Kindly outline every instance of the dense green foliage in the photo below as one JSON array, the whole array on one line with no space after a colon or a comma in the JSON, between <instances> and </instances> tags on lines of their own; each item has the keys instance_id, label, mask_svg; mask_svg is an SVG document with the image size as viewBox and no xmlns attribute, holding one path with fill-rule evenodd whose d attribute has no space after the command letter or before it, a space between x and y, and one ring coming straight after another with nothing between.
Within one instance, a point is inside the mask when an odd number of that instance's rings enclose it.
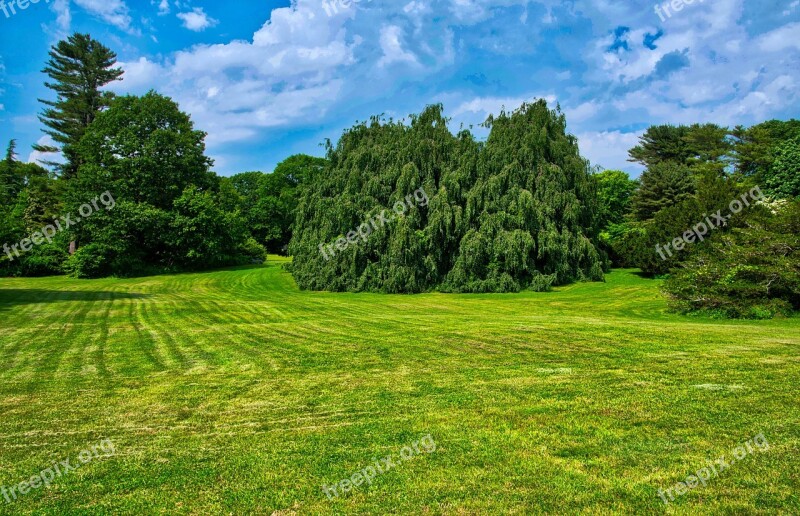
<instances>
[{"instance_id":1,"label":"dense green foliage","mask_svg":"<svg viewBox=\"0 0 800 516\"><path fill-rule=\"evenodd\" d=\"M210 161L204 154L204 133L195 130L188 116L170 99L151 92L143 97L128 96L117 98L107 110L99 114L77 146L82 162L76 178L70 181L68 209L77 214L81 206L107 191L115 200L113 208L98 210L71 229L80 248L67 266L77 277L97 277L111 274L120 276L164 270L193 270L260 261L265 257L263 247L251 242L245 221L238 212L225 212L218 204L219 179L209 171Z\"/></svg>"},{"instance_id":2,"label":"dense green foliage","mask_svg":"<svg viewBox=\"0 0 800 516\"><path fill-rule=\"evenodd\" d=\"M124 74L120 68L113 68L116 62L116 54L89 35L76 33L66 40L58 42L49 53L50 59L43 71L51 79L44 84L56 93L56 101L40 100L47 107L39 117L42 123L48 128L44 131L62 148L49 146L35 146L41 152L56 152L61 150L66 160L65 164L55 164L65 179L73 177L81 163L81 156L75 147L81 139L86 129L93 121L98 113L109 105L114 94L106 91L100 91L102 87L120 78Z\"/></svg>"},{"instance_id":3,"label":"dense green foliage","mask_svg":"<svg viewBox=\"0 0 800 516\"><path fill-rule=\"evenodd\" d=\"M770 195L780 199L792 199L800 196L800 136L791 140L787 140L775 145L773 154L774 158L766 172L764 179L765 191Z\"/></svg>"},{"instance_id":4,"label":"dense green foliage","mask_svg":"<svg viewBox=\"0 0 800 516\"><path fill-rule=\"evenodd\" d=\"M619 224L625 221L625 217L631 210L632 196L639 186L639 181L631 179L627 173L617 170L605 170L597 173L593 176L597 183L599 210L597 215L600 227L604 228L610 225Z\"/></svg>"},{"instance_id":5,"label":"dense green foliage","mask_svg":"<svg viewBox=\"0 0 800 516\"><path fill-rule=\"evenodd\" d=\"M720 163L730 152L732 147L728 135L728 129L712 124L696 124L689 126L658 125L650 127L640 139L640 143L629 151L629 160L643 165L649 168L662 163L671 163L689 167L702 166L712 163Z\"/></svg>"},{"instance_id":6,"label":"dense green foliage","mask_svg":"<svg viewBox=\"0 0 800 516\"><path fill-rule=\"evenodd\" d=\"M300 187L312 181L326 165L326 159L303 155L294 155L279 163L272 173L250 172L235 175L222 181L229 182L239 197L238 206L254 238L272 253L286 254L291 237L291 227L294 221Z\"/></svg>"},{"instance_id":7,"label":"dense green foliage","mask_svg":"<svg viewBox=\"0 0 800 516\"><path fill-rule=\"evenodd\" d=\"M0 165L0 238L7 243L0 258L0 273L7 275L41 275L68 272L79 277L120 276L199 269L262 261L265 250L295 256L290 268L302 289L412 293L436 290L450 292L514 292L527 289L540 291L579 280L601 280L609 265L640 268L647 276L671 275L670 294L679 310L706 310L737 317L785 313L797 306L787 291L767 287L778 267L784 267L782 281L791 287L792 252L782 258L756 257L749 246L757 241L786 243L781 208L766 209L768 201L800 197L800 120L772 121L731 130L714 124L660 125L647 128L628 158L647 167L637 182L618 170L594 173L579 153L577 140L566 132L565 116L540 101L487 120L488 140L479 143L468 131L452 134L440 106L432 106L406 123L376 117L347 130L334 146L328 141L327 158L295 155L280 163L272 173L248 172L228 178L218 178L205 154L204 136L169 98L153 93L116 99L101 88L121 77L114 52L87 35L76 34L54 46L45 70L57 99L46 102L41 122L60 148L37 147L41 151L61 150L67 162L51 173L36 165L19 163L14 140ZM702 269L709 279L726 267L750 271L720 289L718 278L705 282L685 279ZM731 249L746 252L740 263L731 258ZM759 197L740 202L757 190Z\"/></svg>"},{"instance_id":8,"label":"dense green foliage","mask_svg":"<svg viewBox=\"0 0 800 516\"><path fill-rule=\"evenodd\" d=\"M690 198L696 193L696 187L694 179L687 166L667 161L662 161L650 167L641 175L639 188L632 197L632 210L636 219L640 221L650 220L660 211L680 203L685 200Z\"/></svg>"},{"instance_id":9,"label":"dense green foliage","mask_svg":"<svg viewBox=\"0 0 800 516\"><path fill-rule=\"evenodd\" d=\"M797 244L785 229L794 227L787 219L793 213L791 208L767 207L768 198L791 199L800 194L800 153L798 149L800 122L793 120L788 122L770 121L747 129L740 127L732 131L712 125L658 126L647 131L638 146L630 151L631 159L647 165L638 191L634 194L631 212L624 223L608 225L602 234L616 265L639 267L649 275L669 275L667 289L675 308L684 311L704 311L729 317L763 317L788 313L797 308Z\"/></svg>"},{"instance_id":10,"label":"dense green foliage","mask_svg":"<svg viewBox=\"0 0 800 516\"><path fill-rule=\"evenodd\" d=\"M329 168L302 194L290 250L294 258L292 270L301 288L342 291L418 292L435 289L459 292L507 292L530 288L539 290L581 279L602 280L604 259L597 247L597 195L587 162L579 155L576 139L565 132L566 121L560 112L549 110L543 100L486 121L491 131L486 144L480 144L467 132L450 134L440 106L431 106L418 116L412 116L410 125L376 118L346 131L336 146L329 147ZM395 220L372 228L366 222L391 210ZM330 242L338 242L336 252L323 250Z\"/></svg>"},{"instance_id":11,"label":"dense green foliage","mask_svg":"<svg viewBox=\"0 0 800 516\"><path fill-rule=\"evenodd\" d=\"M777 314L790 315L793 310L800 310L800 201L773 207L775 214L765 209L749 217L746 224L709 241L707 245L700 247L678 268L665 284L665 290L672 297L674 306L682 311L701 311L728 317L768 318Z\"/></svg>"},{"instance_id":12,"label":"dense green foliage","mask_svg":"<svg viewBox=\"0 0 800 516\"><path fill-rule=\"evenodd\" d=\"M743 178L747 178L756 184L762 184L766 173L771 169L774 161L776 148L781 146L784 142L797 139L800 135L800 120L793 119L788 121L771 120L749 127L736 127L731 133L734 143L734 154L737 175Z\"/></svg>"},{"instance_id":13,"label":"dense green foliage","mask_svg":"<svg viewBox=\"0 0 800 516\"><path fill-rule=\"evenodd\" d=\"M38 276L63 273L62 265L66 257L67 242L59 237L24 252L20 249L20 243L57 217L60 209L63 192L63 184L56 180L43 168L35 164L19 162L16 158L14 141L9 144L5 159L0 164L0 245L4 245L0 257L0 275L15 275Z\"/></svg>"}]
</instances>

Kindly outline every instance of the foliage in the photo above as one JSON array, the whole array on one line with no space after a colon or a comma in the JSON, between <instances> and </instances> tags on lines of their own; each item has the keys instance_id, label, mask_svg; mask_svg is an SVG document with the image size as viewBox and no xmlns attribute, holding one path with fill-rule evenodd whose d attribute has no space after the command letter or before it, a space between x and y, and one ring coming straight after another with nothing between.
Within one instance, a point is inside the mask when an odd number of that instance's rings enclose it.
<instances>
[{"instance_id":1,"label":"foliage","mask_svg":"<svg viewBox=\"0 0 800 516\"><path fill-rule=\"evenodd\" d=\"M59 212L63 190L63 185L50 176L47 170L33 163L24 163L17 161L13 140L8 148L5 159L0 162L0 245L11 246L41 230L43 226L50 224ZM17 256L13 251L11 260L4 250L0 255L0 274L11 276L41 276L61 273L66 247L59 247L59 243L48 243L32 247L31 251L24 252Z\"/></svg>"},{"instance_id":2,"label":"foliage","mask_svg":"<svg viewBox=\"0 0 800 516\"><path fill-rule=\"evenodd\" d=\"M597 183L597 188L599 205L598 224L602 229L614 224L621 224L630 212L632 197L639 184L639 180L632 180L626 172L615 170L605 170L592 175Z\"/></svg>"},{"instance_id":3,"label":"foliage","mask_svg":"<svg viewBox=\"0 0 800 516\"><path fill-rule=\"evenodd\" d=\"M728 232L700 247L679 267L665 284L665 291L671 296L673 308L683 312L700 311L734 318L768 318L778 314L787 315L800 308L800 202L794 202L774 215L766 210L749 218L746 225Z\"/></svg>"},{"instance_id":4,"label":"foliage","mask_svg":"<svg viewBox=\"0 0 800 516\"><path fill-rule=\"evenodd\" d=\"M639 138L640 142L637 146L629 150L629 161L638 163L647 167L668 161L687 165L692 153L685 139L689 129L685 126L658 125L649 127L643 135Z\"/></svg>"},{"instance_id":5,"label":"foliage","mask_svg":"<svg viewBox=\"0 0 800 516\"><path fill-rule=\"evenodd\" d=\"M107 191L116 199L112 210L100 209L71 230L81 249L69 260L68 269L76 277L95 277L108 274L124 276L165 271L194 270L263 261L264 249L253 245L244 220L238 211L225 211L219 179L208 170L211 161L204 154L204 133L194 130L192 122L170 99L151 92L143 97L120 97L105 111L99 114L78 145L82 162L77 175L70 183L67 207L75 214L79 206Z\"/></svg>"},{"instance_id":6,"label":"foliage","mask_svg":"<svg viewBox=\"0 0 800 516\"><path fill-rule=\"evenodd\" d=\"M586 161L579 155L576 139L565 132L566 121L560 111L550 111L543 100L486 121L491 132L486 144L480 144L468 133L450 134L440 106L431 106L418 116L412 116L410 125L374 118L345 132L336 147L329 147L330 166L301 195L290 251L295 257L291 269L301 288L342 291L418 292L435 289L460 292L507 292L530 288L539 290L581 279L602 280L605 261L597 247L597 193ZM427 202L412 207L406 215L376 230L369 237L326 262L319 247L337 240L421 188L426 194Z\"/></svg>"},{"instance_id":7,"label":"foliage","mask_svg":"<svg viewBox=\"0 0 800 516\"><path fill-rule=\"evenodd\" d=\"M696 192L696 184L687 166L665 161L654 164L641 175L639 188L633 196L632 201L632 209L636 220L642 221L651 220L661 210L677 204L691 197Z\"/></svg>"},{"instance_id":8,"label":"foliage","mask_svg":"<svg viewBox=\"0 0 800 516\"><path fill-rule=\"evenodd\" d=\"M167 97L151 92L142 97L126 96L117 98L107 110L99 114L77 146L82 162L73 192L72 202L75 207L105 191L110 191L115 197L136 203L142 203L164 210L171 210L174 202L181 196L186 188L192 185L207 190L217 188L217 179L209 169L211 162L205 155L204 132L195 130L188 115L180 111L176 103Z\"/></svg>"},{"instance_id":9,"label":"foliage","mask_svg":"<svg viewBox=\"0 0 800 516\"><path fill-rule=\"evenodd\" d=\"M732 133L734 140L734 154L737 175L741 178L747 178L757 185L763 184L764 176L772 167L775 156L775 148L784 142L797 139L800 135L800 120L791 119L787 121L771 120L749 127L737 126Z\"/></svg>"},{"instance_id":10,"label":"foliage","mask_svg":"<svg viewBox=\"0 0 800 516\"><path fill-rule=\"evenodd\" d=\"M66 164L58 166L64 178L68 179L74 176L80 164L79 152L73 147L79 142L88 126L92 123L98 113L109 105L114 94L100 89L119 78L124 74L120 68L113 68L116 62L116 54L89 35L75 33L66 40L59 41L49 52L50 59L43 71L52 81L44 84L56 93L56 101L40 100L47 107L38 118L48 129L44 130L61 148L49 146L34 146L38 150L44 152L54 152L62 150L67 160Z\"/></svg>"},{"instance_id":11,"label":"foliage","mask_svg":"<svg viewBox=\"0 0 800 516\"><path fill-rule=\"evenodd\" d=\"M648 128L640 140L639 144L629 151L629 161L636 162L649 168L658 164L669 162L693 168L698 165L702 166L711 163L722 165L730 153L732 148L728 129L714 124L694 124L690 126L659 125Z\"/></svg>"},{"instance_id":12,"label":"foliage","mask_svg":"<svg viewBox=\"0 0 800 516\"><path fill-rule=\"evenodd\" d=\"M767 171L764 178L765 193L773 197L791 199L800 196L800 136L792 140L785 141L776 146L774 154L774 160Z\"/></svg>"},{"instance_id":13,"label":"foliage","mask_svg":"<svg viewBox=\"0 0 800 516\"><path fill-rule=\"evenodd\" d=\"M226 180L240 197L238 205L254 238L265 246L269 252L285 254L291 238L291 227L294 221L300 188L322 170L326 163L326 159L303 155L296 155L288 158L279 164L271 174L265 174L258 172L248 172L236 175Z\"/></svg>"}]
</instances>

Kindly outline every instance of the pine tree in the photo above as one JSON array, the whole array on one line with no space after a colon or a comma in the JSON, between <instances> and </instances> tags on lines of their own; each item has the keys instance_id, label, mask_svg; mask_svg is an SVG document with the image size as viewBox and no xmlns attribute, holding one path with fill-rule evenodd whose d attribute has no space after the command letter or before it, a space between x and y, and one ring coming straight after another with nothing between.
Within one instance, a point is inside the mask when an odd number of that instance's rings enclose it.
<instances>
[{"instance_id":1,"label":"pine tree","mask_svg":"<svg viewBox=\"0 0 800 516\"><path fill-rule=\"evenodd\" d=\"M634 195L632 202L633 212L637 220L642 221L650 220L662 209L673 206L691 197L696 192L696 185L691 173L687 167L673 162L660 162L645 170L640 179L640 187Z\"/></svg>"},{"instance_id":2,"label":"pine tree","mask_svg":"<svg viewBox=\"0 0 800 516\"><path fill-rule=\"evenodd\" d=\"M47 107L38 118L48 129L43 130L61 147L38 145L33 148L41 152L62 152L66 159L66 164L47 163L54 166L60 171L62 178L68 179L74 176L80 163L75 147L87 128L95 118L98 112L109 105L113 97L112 93L99 91L102 87L120 78L124 74L120 68L113 68L116 62L116 54L89 35L77 33L59 42L49 51L50 59L42 71L53 80L44 84L57 94L56 101L40 100Z\"/></svg>"},{"instance_id":3,"label":"pine tree","mask_svg":"<svg viewBox=\"0 0 800 516\"><path fill-rule=\"evenodd\" d=\"M5 159L0 164L0 202L7 204L12 202L16 197L22 187L22 181L20 176L16 159L16 140L12 139L9 143L6 153Z\"/></svg>"}]
</instances>

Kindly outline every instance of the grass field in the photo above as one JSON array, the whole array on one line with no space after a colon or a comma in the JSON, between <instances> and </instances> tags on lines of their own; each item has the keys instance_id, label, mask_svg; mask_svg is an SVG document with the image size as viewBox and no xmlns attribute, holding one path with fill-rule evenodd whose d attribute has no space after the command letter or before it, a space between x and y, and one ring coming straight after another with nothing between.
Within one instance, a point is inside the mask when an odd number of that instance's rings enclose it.
<instances>
[{"instance_id":1,"label":"grass field","mask_svg":"<svg viewBox=\"0 0 800 516\"><path fill-rule=\"evenodd\" d=\"M549 293L402 296L300 292L275 260L269 266L127 280L0 279L0 486L19 485L55 462L71 458L104 438L113 442L115 454L103 455L8 504L0 497L0 513L133 513L236 514L403 513L493 514L508 513L800 513L800 319L733 323L669 315L657 283L626 270L610 273L606 283L578 284ZM768 443L666 506L657 494L689 476L761 432ZM333 485L387 456L396 457L396 467L329 500L321 485ZM423 449L407 462L397 458L413 443L428 435L436 450Z\"/></svg>"}]
</instances>

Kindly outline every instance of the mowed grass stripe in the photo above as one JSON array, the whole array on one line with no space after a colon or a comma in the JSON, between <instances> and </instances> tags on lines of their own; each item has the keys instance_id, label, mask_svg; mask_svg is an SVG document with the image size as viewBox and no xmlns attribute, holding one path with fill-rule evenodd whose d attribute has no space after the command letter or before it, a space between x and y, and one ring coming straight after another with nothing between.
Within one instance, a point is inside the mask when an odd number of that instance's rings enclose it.
<instances>
[{"instance_id":1,"label":"mowed grass stripe","mask_svg":"<svg viewBox=\"0 0 800 516\"><path fill-rule=\"evenodd\" d=\"M759 322L684 318L668 313L657 282L642 279L632 271L615 271L604 284L575 284L552 292L478 296L435 294L404 296L299 292L277 259L268 266L127 280L78 281L62 278L0 281L0 485L11 485L107 436L114 441L119 454L82 469L8 506L0 505L0 513L234 513L238 514L413 513L653 513L665 510L656 494L762 430L770 441L770 451L748 457L722 476L676 500L671 510L679 513L798 512L800 431L796 386L800 376L800 322L796 319ZM330 501L319 486L336 482L430 432L438 448Z\"/></svg>"}]
</instances>

